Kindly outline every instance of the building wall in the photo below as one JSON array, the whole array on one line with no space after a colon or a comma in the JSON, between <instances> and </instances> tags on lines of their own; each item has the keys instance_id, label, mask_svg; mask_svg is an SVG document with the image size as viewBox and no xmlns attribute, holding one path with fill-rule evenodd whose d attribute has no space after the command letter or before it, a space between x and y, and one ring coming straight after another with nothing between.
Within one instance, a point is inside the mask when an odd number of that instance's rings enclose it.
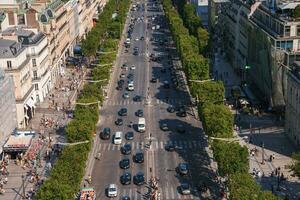
<instances>
[{"instance_id":1,"label":"building wall","mask_svg":"<svg viewBox=\"0 0 300 200\"><path fill-rule=\"evenodd\" d=\"M0 119L0 146L1 148L8 137L16 127L17 126L16 107L16 103L14 95L14 86L12 77L6 74L2 79L0 76L0 114L1 112ZM0 74L2 73L1 71Z\"/></svg>"},{"instance_id":2,"label":"building wall","mask_svg":"<svg viewBox=\"0 0 300 200\"><path fill-rule=\"evenodd\" d=\"M288 79L287 77L288 86L286 98L286 102L285 123L285 128L286 132L289 137L296 145L300 146L300 80L293 75L292 73L288 73Z\"/></svg>"}]
</instances>

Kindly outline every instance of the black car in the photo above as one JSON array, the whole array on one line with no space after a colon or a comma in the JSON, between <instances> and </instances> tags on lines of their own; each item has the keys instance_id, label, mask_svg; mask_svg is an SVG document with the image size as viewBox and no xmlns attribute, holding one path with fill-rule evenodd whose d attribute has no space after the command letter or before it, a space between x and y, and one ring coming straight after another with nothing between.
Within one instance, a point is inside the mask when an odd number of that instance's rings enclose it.
<instances>
[{"instance_id":1,"label":"black car","mask_svg":"<svg viewBox=\"0 0 300 200\"><path fill-rule=\"evenodd\" d=\"M145 179L144 174L145 173L139 172L133 177L133 180L134 184L139 185L141 185L145 183Z\"/></svg>"},{"instance_id":2,"label":"black car","mask_svg":"<svg viewBox=\"0 0 300 200\"><path fill-rule=\"evenodd\" d=\"M151 81L151 83L156 83L157 82L157 78L152 78Z\"/></svg>"},{"instance_id":3,"label":"black car","mask_svg":"<svg viewBox=\"0 0 300 200\"><path fill-rule=\"evenodd\" d=\"M181 175L187 175L189 171L189 168L187 163L180 163L177 168L178 173Z\"/></svg>"},{"instance_id":4,"label":"black car","mask_svg":"<svg viewBox=\"0 0 300 200\"><path fill-rule=\"evenodd\" d=\"M131 131L130 131L125 134L125 138L128 140L133 140L134 138L134 133Z\"/></svg>"},{"instance_id":5,"label":"black car","mask_svg":"<svg viewBox=\"0 0 300 200\"><path fill-rule=\"evenodd\" d=\"M133 55L137 56L138 55L138 51L134 51L133 54Z\"/></svg>"},{"instance_id":6,"label":"black car","mask_svg":"<svg viewBox=\"0 0 300 200\"><path fill-rule=\"evenodd\" d=\"M122 90L123 88L123 86L121 85L119 85L115 88L118 90Z\"/></svg>"},{"instance_id":7,"label":"black car","mask_svg":"<svg viewBox=\"0 0 300 200\"><path fill-rule=\"evenodd\" d=\"M164 131L168 131L169 129L167 124L165 123L161 123L160 128L160 129Z\"/></svg>"},{"instance_id":8,"label":"black car","mask_svg":"<svg viewBox=\"0 0 300 200\"><path fill-rule=\"evenodd\" d=\"M121 184L126 185L131 184L131 174L127 172L123 174L120 178L120 180Z\"/></svg>"},{"instance_id":9,"label":"black car","mask_svg":"<svg viewBox=\"0 0 300 200\"><path fill-rule=\"evenodd\" d=\"M124 196L120 199L123 200L130 200L130 197L126 196Z\"/></svg>"},{"instance_id":10,"label":"black car","mask_svg":"<svg viewBox=\"0 0 300 200\"><path fill-rule=\"evenodd\" d=\"M125 145L121 147L121 150L122 154L129 155L127 154L131 154L131 149L132 149L130 144L125 144Z\"/></svg>"},{"instance_id":11,"label":"black car","mask_svg":"<svg viewBox=\"0 0 300 200\"><path fill-rule=\"evenodd\" d=\"M139 109L140 110L137 110L135 114L137 115L135 116L142 117L143 117L143 110Z\"/></svg>"},{"instance_id":12,"label":"black car","mask_svg":"<svg viewBox=\"0 0 300 200\"><path fill-rule=\"evenodd\" d=\"M120 117L121 116L127 116L127 108L121 108L118 113Z\"/></svg>"},{"instance_id":13,"label":"black car","mask_svg":"<svg viewBox=\"0 0 300 200\"><path fill-rule=\"evenodd\" d=\"M177 115L180 117L186 117L187 116L187 112L186 112L185 108L179 108Z\"/></svg>"},{"instance_id":14,"label":"black car","mask_svg":"<svg viewBox=\"0 0 300 200\"><path fill-rule=\"evenodd\" d=\"M137 102L141 102L141 96L137 95L133 97L133 101Z\"/></svg>"},{"instance_id":15,"label":"black car","mask_svg":"<svg viewBox=\"0 0 300 200\"><path fill-rule=\"evenodd\" d=\"M173 106L169 106L167 109L168 112L173 113L175 112L175 108Z\"/></svg>"},{"instance_id":16,"label":"black car","mask_svg":"<svg viewBox=\"0 0 300 200\"><path fill-rule=\"evenodd\" d=\"M184 125L180 124L179 123L176 127L177 132L181 133L185 133L186 130L185 129Z\"/></svg>"},{"instance_id":17,"label":"black car","mask_svg":"<svg viewBox=\"0 0 300 200\"><path fill-rule=\"evenodd\" d=\"M163 74L164 73L166 72L166 68L164 68L160 70Z\"/></svg>"},{"instance_id":18,"label":"black car","mask_svg":"<svg viewBox=\"0 0 300 200\"><path fill-rule=\"evenodd\" d=\"M118 83L117 81L118 85L122 85L123 86L125 82L122 78L120 81L119 79Z\"/></svg>"},{"instance_id":19,"label":"black car","mask_svg":"<svg viewBox=\"0 0 300 200\"><path fill-rule=\"evenodd\" d=\"M139 39L143 41L145 38L143 36Z\"/></svg>"},{"instance_id":20,"label":"black car","mask_svg":"<svg viewBox=\"0 0 300 200\"><path fill-rule=\"evenodd\" d=\"M116 125L119 126L123 125L123 120L120 118L118 118L115 122Z\"/></svg>"},{"instance_id":21,"label":"black car","mask_svg":"<svg viewBox=\"0 0 300 200\"><path fill-rule=\"evenodd\" d=\"M130 160L127 158L123 158L125 159L122 159L119 163L120 168L124 169L128 169L130 166Z\"/></svg>"},{"instance_id":22,"label":"black car","mask_svg":"<svg viewBox=\"0 0 300 200\"><path fill-rule=\"evenodd\" d=\"M127 78L129 79L133 79L134 77L134 75L132 74L128 74Z\"/></svg>"},{"instance_id":23,"label":"black car","mask_svg":"<svg viewBox=\"0 0 300 200\"><path fill-rule=\"evenodd\" d=\"M137 153L136 153L134 157L134 161L137 163L143 163L144 161L144 156L143 152L139 152Z\"/></svg>"},{"instance_id":24,"label":"black car","mask_svg":"<svg viewBox=\"0 0 300 200\"><path fill-rule=\"evenodd\" d=\"M100 133L100 137L105 140L106 140L110 139L111 129L109 128L104 128L102 132Z\"/></svg>"},{"instance_id":25,"label":"black car","mask_svg":"<svg viewBox=\"0 0 300 200\"><path fill-rule=\"evenodd\" d=\"M166 150L172 152L176 150L176 149L175 145L171 144L167 144L165 147Z\"/></svg>"}]
</instances>

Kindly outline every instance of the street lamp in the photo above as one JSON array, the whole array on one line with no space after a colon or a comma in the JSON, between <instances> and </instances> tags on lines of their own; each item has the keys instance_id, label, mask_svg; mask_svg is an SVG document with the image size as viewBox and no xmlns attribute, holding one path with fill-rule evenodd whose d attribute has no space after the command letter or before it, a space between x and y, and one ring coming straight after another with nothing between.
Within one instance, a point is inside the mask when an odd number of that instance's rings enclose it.
<instances>
[{"instance_id":1,"label":"street lamp","mask_svg":"<svg viewBox=\"0 0 300 200\"><path fill-rule=\"evenodd\" d=\"M22 179L22 199L26 200L24 199L26 199L25 190L25 181L26 179L23 173L21 177Z\"/></svg>"}]
</instances>

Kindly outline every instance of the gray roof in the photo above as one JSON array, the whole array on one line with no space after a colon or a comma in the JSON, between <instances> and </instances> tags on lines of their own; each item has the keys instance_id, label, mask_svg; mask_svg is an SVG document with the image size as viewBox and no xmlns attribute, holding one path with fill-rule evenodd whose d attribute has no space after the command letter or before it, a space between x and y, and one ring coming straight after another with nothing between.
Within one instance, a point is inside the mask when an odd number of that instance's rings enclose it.
<instances>
[{"instance_id":1,"label":"gray roof","mask_svg":"<svg viewBox=\"0 0 300 200\"><path fill-rule=\"evenodd\" d=\"M32 36L35 33L32 31L26 30L22 28L18 27L10 27L2 31L2 35L10 35L14 33L19 36L28 37Z\"/></svg>"},{"instance_id":2,"label":"gray roof","mask_svg":"<svg viewBox=\"0 0 300 200\"><path fill-rule=\"evenodd\" d=\"M7 36L14 35L14 34L18 36L18 40L24 45L27 45L36 44L41 41L44 37L46 37L42 32L38 32L36 35L34 31L23 29L25 28L21 26L18 26L14 27L10 27L6 29L2 32L2 34L4 37Z\"/></svg>"},{"instance_id":3,"label":"gray roof","mask_svg":"<svg viewBox=\"0 0 300 200\"><path fill-rule=\"evenodd\" d=\"M11 40L0 39L0 58L13 58L17 56L18 54L24 50L24 48L21 43Z\"/></svg>"}]
</instances>

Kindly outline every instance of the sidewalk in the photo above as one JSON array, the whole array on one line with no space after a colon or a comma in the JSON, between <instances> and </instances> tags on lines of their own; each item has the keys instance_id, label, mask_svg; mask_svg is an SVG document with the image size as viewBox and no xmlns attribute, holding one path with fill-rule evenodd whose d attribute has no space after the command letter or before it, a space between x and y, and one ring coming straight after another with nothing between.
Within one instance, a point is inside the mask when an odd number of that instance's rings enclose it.
<instances>
[{"instance_id":1,"label":"sidewalk","mask_svg":"<svg viewBox=\"0 0 300 200\"><path fill-rule=\"evenodd\" d=\"M291 157L292 153L296 151L296 149L293 144L289 141L284 132L284 127L278 126L279 122L275 120L275 117L269 114L262 113L260 116L255 116L237 112L238 116L238 125L241 129L237 132L234 132L241 138L240 143L247 146L249 151L256 149L256 152L253 156L249 153L249 162L250 168L248 172L252 174L255 170L254 177L263 189L272 191L276 194L282 197L289 195L289 199L299 199L300 195L300 183L298 178L292 176L288 166L292 161ZM240 85L241 79L234 72L226 60L220 55L217 53L215 54L214 73L215 78L223 80L225 88L225 96L230 97L230 87L236 85ZM250 98L254 98L254 96L249 89L246 92ZM249 144L244 138L245 136L249 138L252 144ZM234 115L236 111L231 104L230 108ZM288 180L280 180L281 173ZM276 158L270 161L270 156L274 155ZM264 164L261 163L264 158Z\"/></svg>"},{"instance_id":2,"label":"sidewalk","mask_svg":"<svg viewBox=\"0 0 300 200\"><path fill-rule=\"evenodd\" d=\"M65 114L73 107L76 97L78 86L82 87L82 81L83 73L81 70L77 71L73 68L67 68L64 75L58 81L51 93L45 98L44 102L40 103L35 110L35 115L31 120L27 128L36 131L36 135L32 143L39 141L42 145L36 149L35 155L36 159L28 162L27 166L22 166L24 162L20 158L20 162L16 162L16 160L10 160L8 167L9 170L8 181L4 186L5 193L1 196L1 200L14 200L21 199L24 194L30 196L31 191L37 188L49 174L49 171L53 165L61 151L61 150L52 145L58 142L65 142L64 128L73 115L70 115ZM31 173L29 172L35 168L36 168L36 173ZM24 180L22 180L22 175L24 175Z\"/></svg>"}]
</instances>

